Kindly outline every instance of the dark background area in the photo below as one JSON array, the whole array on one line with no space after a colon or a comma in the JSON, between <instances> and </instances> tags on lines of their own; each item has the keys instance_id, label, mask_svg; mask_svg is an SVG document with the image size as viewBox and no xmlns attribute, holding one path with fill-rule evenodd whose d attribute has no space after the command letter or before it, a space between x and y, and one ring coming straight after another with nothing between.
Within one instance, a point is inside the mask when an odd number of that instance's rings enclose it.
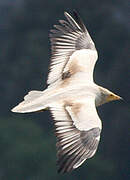
<instances>
[{"instance_id":1,"label":"dark background area","mask_svg":"<svg viewBox=\"0 0 130 180\"><path fill-rule=\"evenodd\" d=\"M130 110L130 60L129 56L130 26L128 12L128 0L106 0L102 1L90 0L79 0L81 1L71 0L67 1L61 0L48 1L42 0L0 0L0 93L0 107L1 111L0 120L0 180L49 180L53 179L60 180L64 180L68 179L73 180L130 180L130 175L129 134ZM78 10L94 41L99 54L99 59L96 65L94 76L96 83L111 90L117 94L123 97L125 101L112 102L98 108L99 115L103 122L103 127L101 141L96 155L91 159L87 161L79 168L73 172L66 175L59 175L56 171L56 156L55 139L52 119L49 112L24 114L17 114L10 112L10 109L23 100L23 96L30 90L42 90L46 87L46 83L50 54L49 31L53 25L57 23L59 19L64 19L63 11L67 11L71 13L73 9Z\"/></svg>"}]
</instances>

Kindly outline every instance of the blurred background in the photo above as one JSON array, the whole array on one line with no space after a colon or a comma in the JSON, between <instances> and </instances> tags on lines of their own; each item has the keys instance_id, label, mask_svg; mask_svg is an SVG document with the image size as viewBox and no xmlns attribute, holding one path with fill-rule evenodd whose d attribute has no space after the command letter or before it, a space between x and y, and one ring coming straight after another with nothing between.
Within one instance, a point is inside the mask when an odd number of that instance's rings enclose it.
<instances>
[{"instance_id":1,"label":"blurred background","mask_svg":"<svg viewBox=\"0 0 130 180\"><path fill-rule=\"evenodd\" d=\"M58 180L64 180L68 179L73 180L126 180L130 179L130 164L129 141L130 103L130 60L129 56L130 26L128 12L128 0L102 0L98 1L94 0L55 0L51 1L39 0L0 0L0 90L0 98L0 180L49 180L53 179ZM50 57L50 52L49 31L53 26L53 24L57 24L59 19L64 19L64 11L71 13L74 8L79 12L95 43L99 54L99 60L96 65L94 75L96 83L109 89L123 97L125 101L112 102L98 108L98 112L103 122L103 127L101 141L96 155L91 159L85 162L82 166L71 173L63 175L57 174L56 161L56 150L55 146L56 140L54 134L53 122L49 112L24 114L14 114L9 110L23 100L23 96L30 90L43 90L46 86L46 82Z\"/></svg>"}]
</instances>

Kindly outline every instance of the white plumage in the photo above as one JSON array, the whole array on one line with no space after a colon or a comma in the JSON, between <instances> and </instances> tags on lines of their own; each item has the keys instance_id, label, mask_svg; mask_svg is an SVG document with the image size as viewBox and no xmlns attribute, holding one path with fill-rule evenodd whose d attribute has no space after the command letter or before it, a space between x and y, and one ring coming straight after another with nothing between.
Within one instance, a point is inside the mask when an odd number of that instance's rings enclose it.
<instances>
[{"instance_id":1,"label":"white plumage","mask_svg":"<svg viewBox=\"0 0 130 180\"><path fill-rule=\"evenodd\" d=\"M51 30L50 38L51 44L52 55L51 60L50 70L47 81L48 87L45 91L31 91L24 97L24 101L11 110L14 112L18 112L23 113L39 111L49 108L53 116L56 131L57 143L57 152L59 169L57 170L60 172L68 172L78 167L87 159L92 157L95 153L97 149L99 142L100 138L100 134L102 127L101 122L96 110L96 106L100 105L113 100L121 99L121 98L108 90L99 86L94 83L93 78L93 71L98 55L94 44L87 30L82 21L76 12L74 12L74 19L67 13L65 11L65 15L68 21L62 20L59 21L60 25L55 25L53 30Z\"/></svg>"}]
</instances>

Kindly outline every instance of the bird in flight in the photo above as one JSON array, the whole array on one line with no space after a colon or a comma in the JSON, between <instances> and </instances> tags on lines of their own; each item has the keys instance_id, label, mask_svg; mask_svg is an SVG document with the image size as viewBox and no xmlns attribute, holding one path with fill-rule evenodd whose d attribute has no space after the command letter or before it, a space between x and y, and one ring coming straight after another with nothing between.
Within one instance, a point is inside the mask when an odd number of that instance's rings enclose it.
<instances>
[{"instance_id":1,"label":"bird in flight","mask_svg":"<svg viewBox=\"0 0 130 180\"><path fill-rule=\"evenodd\" d=\"M54 28L50 31L51 51L52 55L51 56L50 73L49 71L47 82L48 86L46 90L40 91L35 90L31 91L24 97L24 101L22 102L12 109L13 112L22 113L36 112L48 109L51 111L54 120L55 130L55 134L57 139L57 143L56 145L57 149L58 165L58 171L63 173L72 171L72 170L77 168L87 159L93 157L97 149L99 143L102 124L100 119L97 113L96 107L101 105L110 101L117 100L121 99L121 97L106 89L96 84L93 79L93 73L94 67L98 57L97 51L95 45L88 32L83 22L78 14L74 10L72 18L66 11L64 14L67 20L59 20L59 25L54 25Z\"/></svg>"}]
</instances>

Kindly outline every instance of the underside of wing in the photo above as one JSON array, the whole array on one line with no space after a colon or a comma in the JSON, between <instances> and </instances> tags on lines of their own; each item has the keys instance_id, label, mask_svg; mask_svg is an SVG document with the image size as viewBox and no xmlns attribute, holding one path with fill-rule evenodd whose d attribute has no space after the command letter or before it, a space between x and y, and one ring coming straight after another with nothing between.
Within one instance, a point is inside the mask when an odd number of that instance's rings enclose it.
<instances>
[{"instance_id":1,"label":"underside of wing","mask_svg":"<svg viewBox=\"0 0 130 180\"><path fill-rule=\"evenodd\" d=\"M77 71L81 71L82 68L79 67L80 63L76 65L76 60L72 58L72 55L77 51L84 50L88 50L81 53L80 52L80 57L86 57L86 61L83 60L83 66L82 63L82 59L80 60L81 62L81 66L83 67L88 66L86 72L88 69L92 69L93 72L94 65L97 59L97 54L94 43L93 42L85 26L80 18L76 12L74 12L74 19L67 13L65 11L65 16L67 20L59 20L59 25L54 25L55 29L51 30L50 38L51 44L51 49L52 53L51 60L50 71L48 77L47 83L50 85L65 79L68 78L75 73L73 69L77 68ZM87 60L89 61L89 58L87 54L89 52L90 52L90 56L95 57L91 59L92 63L88 62L88 64L87 65ZM93 54L92 52L94 52L94 56ZM76 53L76 55L74 57L78 55ZM79 61L80 58L77 60ZM68 62L71 61L71 63ZM91 66L93 67L89 67L89 66Z\"/></svg>"},{"instance_id":2,"label":"underside of wing","mask_svg":"<svg viewBox=\"0 0 130 180\"><path fill-rule=\"evenodd\" d=\"M97 149L99 142L100 137L101 127L98 122L93 123L95 118L95 122L97 118L98 119L99 119L97 113L92 115L89 114L89 108L84 110L86 114L85 118L83 118L84 114L82 115L83 111L83 102L82 105L82 109L81 106L81 102L65 102L64 105L56 104L50 108L51 111L54 118L54 122L56 130L57 144L57 145L58 166L59 166L58 172L62 172L63 173L71 171L76 168L80 166L85 160L92 157L95 153ZM95 112L95 109L91 111ZM86 122L83 121L85 120Z\"/></svg>"}]
</instances>

